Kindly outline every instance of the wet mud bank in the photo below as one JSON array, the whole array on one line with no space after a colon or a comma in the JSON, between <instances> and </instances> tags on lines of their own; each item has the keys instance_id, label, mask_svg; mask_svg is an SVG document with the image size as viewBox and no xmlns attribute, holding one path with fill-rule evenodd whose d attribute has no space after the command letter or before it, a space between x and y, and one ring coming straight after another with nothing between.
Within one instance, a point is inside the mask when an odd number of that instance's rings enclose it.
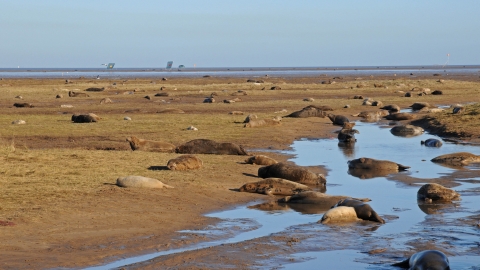
<instances>
[{"instance_id":1,"label":"wet mud bank","mask_svg":"<svg viewBox=\"0 0 480 270\"><path fill-rule=\"evenodd\" d=\"M480 166L475 164L455 168L443 166L430 161L433 157L454 152L470 152L479 156L480 148L475 146L451 143L446 140L441 148L423 147L420 142L428 138L442 139L429 133L411 137L398 137L390 133L391 126L384 123L375 124L358 122L356 127L359 131L356 144L347 147L338 144L337 138L295 140L290 149L281 152L293 157L289 160L301 166L324 166L328 169L326 194L372 199L369 203L384 220L385 224L368 221L361 221L328 225L317 223L328 209L311 205L302 205L277 203L278 196L258 195L258 200L245 206L207 215L221 220L218 224L204 229L180 232L180 239L204 239L199 244L178 248L161 250L144 256L128 258L106 265L86 269L108 269L112 268L137 269L156 269L163 267L200 269L238 267L249 269L278 268L283 269L309 268L316 264L357 269L392 269L391 264L401 261L417 251L428 249L440 250L449 257L452 269L477 269L480 265L480 254L478 241L480 235L478 205L480 205ZM347 161L362 157L368 157L393 161L409 166L410 170L385 175L355 174L348 170ZM417 200L417 191L424 183L439 183L460 193L462 200L449 203L427 203Z\"/></svg>"}]
</instances>

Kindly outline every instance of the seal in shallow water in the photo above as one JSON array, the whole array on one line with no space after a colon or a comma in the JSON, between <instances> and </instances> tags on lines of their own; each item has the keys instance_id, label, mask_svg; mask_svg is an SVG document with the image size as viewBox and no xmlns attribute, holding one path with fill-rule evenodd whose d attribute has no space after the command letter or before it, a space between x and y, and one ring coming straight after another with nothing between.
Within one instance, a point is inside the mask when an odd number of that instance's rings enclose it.
<instances>
[{"instance_id":1,"label":"seal in shallow water","mask_svg":"<svg viewBox=\"0 0 480 270\"><path fill-rule=\"evenodd\" d=\"M322 216L322 219L318 222L324 224L329 223L346 222L357 221L359 220L356 213L354 208L352 207L344 206L341 206L330 209Z\"/></svg>"},{"instance_id":2,"label":"seal in shallow water","mask_svg":"<svg viewBox=\"0 0 480 270\"><path fill-rule=\"evenodd\" d=\"M458 153L453 153L439 156L432 159L431 161L436 163L440 163L448 165L457 166L462 166L467 165L471 163L476 163L480 162L480 156L475 155L467 152L456 152Z\"/></svg>"},{"instance_id":3,"label":"seal in shallow water","mask_svg":"<svg viewBox=\"0 0 480 270\"><path fill-rule=\"evenodd\" d=\"M381 223L385 223L385 222L372 208L369 204L367 204L362 201L350 198L351 199L343 199L339 201L336 205L336 207L341 206L347 206L352 207L354 208L358 218L365 220L367 220Z\"/></svg>"},{"instance_id":4,"label":"seal in shallow water","mask_svg":"<svg viewBox=\"0 0 480 270\"><path fill-rule=\"evenodd\" d=\"M396 266L416 270L450 270L449 261L446 255L440 251L434 250L423 250L425 251L418 252L410 256L408 259L398 263L393 264L392 266Z\"/></svg>"},{"instance_id":5,"label":"seal in shallow water","mask_svg":"<svg viewBox=\"0 0 480 270\"><path fill-rule=\"evenodd\" d=\"M460 198L460 194L451 189L445 187L439 184L433 183L423 185L418 191L417 194L417 199L419 200L423 200L427 202L440 201L446 201L459 200Z\"/></svg>"},{"instance_id":6,"label":"seal in shallow water","mask_svg":"<svg viewBox=\"0 0 480 270\"><path fill-rule=\"evenodd\" d=\"M443 144L440 140L431 138L429 139L428 139L424 141L422 139L421 144L422 145L424 145L428 147L441 147Z\"/></svg>"}]
</instances>

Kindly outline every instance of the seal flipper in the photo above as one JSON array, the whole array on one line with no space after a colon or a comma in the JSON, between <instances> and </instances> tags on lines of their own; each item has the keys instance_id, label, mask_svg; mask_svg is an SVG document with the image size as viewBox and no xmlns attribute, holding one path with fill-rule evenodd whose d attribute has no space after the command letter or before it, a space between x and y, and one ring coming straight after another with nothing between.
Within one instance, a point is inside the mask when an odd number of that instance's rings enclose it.
<instances>
[{"instance_id":1,"label":"seal flipper","mask_svg":"<svg viewBox=\"0 0 480 270\"><path fill-rule=\"evenodd\" d=\"M407 269L408 268L410 267L409 259L411 258L409 258L405 260L391 265L391 266L395 266Z\"/></svg>"},{"instance_id":2,"label":"seal flipper","mask_svg":"<svg viewBox=\"0 0 480 270\"><path fill-rule=\"evenodd\" d=\"M397 163L398 167L399 172L400 171L404 171L410 169L410 166L405 166Z\"/></svg>"}]
</instances>

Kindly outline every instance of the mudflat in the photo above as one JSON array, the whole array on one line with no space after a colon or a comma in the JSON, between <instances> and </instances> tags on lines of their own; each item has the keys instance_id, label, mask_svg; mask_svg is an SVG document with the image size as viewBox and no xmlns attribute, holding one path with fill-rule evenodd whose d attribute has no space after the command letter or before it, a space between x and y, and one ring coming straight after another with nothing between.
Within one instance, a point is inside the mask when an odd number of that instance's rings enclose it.
<instances>
[{"instance_id":1,"label":"mudflat","mask_svg":"<svg viewBox=\"0 0 480 270\"><path fill-rule=\"evenodd\" d=\"M421 111L415 120L403 120L405 124L412 122L433 133L463 142L479 143L480 128L476 124L480 119L480 106L470 103L480 99L478 76L432 76L418 77L346 77L340 78L316 77L265 77L262 83L247 82L248 78L228 78L224 77L151 79L72 79L67 82L61 79L0 79L0 89L3 94L0 98L0 202L0 269L79 268L113 261L119 257L136 255L184 246L205 240L202 235L179 241L176 231L188 229L200 229L219 220L203 216L209 212L224 209L255 200L265 201L265 195L230 191L246 183L257 180L258 165L244 164L246 156L198 154L204 165L199 170L171 171L166 168L167 161L181 154L131 150L126 138L133 136L143 139L166 142L177 146L194 139L207 139L241 145L250 155L263 154L285 163L289 157L271 150L287 149L295 139L336 137L335 131L340 130L327 117L283 118L280 125L245 128L243 122L249 114L256 114L259 119L271 119L289 114L310 105L333 107L334 114L345 115L351 120L361 119L350 115L365 111L377 111L379 107L362 105L362 100L352 98L358 95L407 108L415 102L443 105L444 111L437 112ZM174 189L124 188L115 185L117 177L136 175L157 179ZM162 266L182 268L182 261L224 252L216 248L201 252L181 254L162 262ZM211 257L214 262L248 268L242 254ZM274 251L281 248L259 242L253 244L251 256ZM73 123L72 114L96 114L101 119L92 123ZM449 105L463 104L466 109L461 115L453 114ZM329 174L322 166L308 168L317 173ZM30 103L34 107L16 107L13 103ZM442 91L443 95L432 95L425 89ZM89 94L69 97L69 91ZM206 97L214 97L215 103L203 103ZM17 120L24 120L25 124L12 124ZM108 97L113 103L100 102ZM85 91L95 87L102 91ZM188 130L192 125L199 130ZM239 98L234 102L222 102Z\"/></svg>"}]
</instances>

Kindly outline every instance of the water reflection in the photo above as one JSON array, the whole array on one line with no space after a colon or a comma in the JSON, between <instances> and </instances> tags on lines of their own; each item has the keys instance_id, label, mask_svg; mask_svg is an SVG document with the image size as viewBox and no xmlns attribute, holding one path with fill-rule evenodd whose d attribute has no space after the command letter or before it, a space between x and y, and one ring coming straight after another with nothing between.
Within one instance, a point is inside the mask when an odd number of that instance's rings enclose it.
<instances>
[{"instance_id":1,"label":"water reflection","mask_svg":"<svg viewBox=\"0 0 480 270\"><path fill-rule=\"evenodd\" d=\"M339 142L338 145L339 149L343 152L344 156L348 158L349 157L353 157L355 154L355 143L349 142L351 143Z\"/></svg>"}]
</instances>

